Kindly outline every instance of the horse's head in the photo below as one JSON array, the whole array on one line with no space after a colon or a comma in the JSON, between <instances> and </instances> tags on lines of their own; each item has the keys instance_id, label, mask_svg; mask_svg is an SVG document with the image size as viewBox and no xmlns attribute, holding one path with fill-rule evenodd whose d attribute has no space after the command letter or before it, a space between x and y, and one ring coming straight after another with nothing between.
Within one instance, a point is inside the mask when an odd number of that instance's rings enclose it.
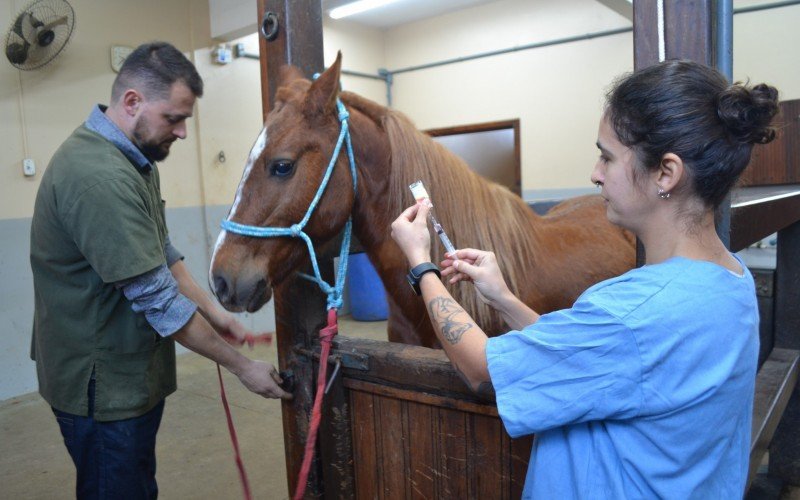
<instances>
[{"instance_id":1,"label":"horse's head","mask_svg":"<svg viewBox=\"0 0 800 500\"><path fill-rule=\"evenodd\" d=\"M275 95L275 103L249 155L228 220L245 225L264 227L289 228L303 219L322 181L334 150L340 130L336 101L338 95L341 60L340 55L334 64L313 83L305 79L297 68L287 67L281 70L281 83ZM219 235L212 259L209 278L212 289L222 305L230 311L256 311L271 298L273 286L279 284L308 258L308 252L302 239L293 237L258 238L238 235L224 230ZM317 247L335 237L346 223L354 202L353 180L350 171L346 151L343 146L325 192L304 229Z\"/></svg>"}]
</instances>

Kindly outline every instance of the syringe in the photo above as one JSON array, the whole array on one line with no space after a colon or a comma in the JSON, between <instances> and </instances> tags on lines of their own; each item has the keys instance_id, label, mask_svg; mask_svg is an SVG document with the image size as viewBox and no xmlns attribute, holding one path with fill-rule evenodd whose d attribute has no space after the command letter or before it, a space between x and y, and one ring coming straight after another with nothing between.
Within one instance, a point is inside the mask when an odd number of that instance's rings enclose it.
<instances>
[{"instance_id":1,"label":"syringe","mask_svg":"<svg viewBox=\"0 0 800 500\"><path fill-rule=\"evenodd\" d=\"M424 203L431 209L428 215L435 231L447 252L456 260L455 254L456 250L452 243L445 232L442 226L437 220L433 212L433 205L427 192L421 180L419 180L409 185L409 187L416 201Z\"/></svg>"}]
</instances>

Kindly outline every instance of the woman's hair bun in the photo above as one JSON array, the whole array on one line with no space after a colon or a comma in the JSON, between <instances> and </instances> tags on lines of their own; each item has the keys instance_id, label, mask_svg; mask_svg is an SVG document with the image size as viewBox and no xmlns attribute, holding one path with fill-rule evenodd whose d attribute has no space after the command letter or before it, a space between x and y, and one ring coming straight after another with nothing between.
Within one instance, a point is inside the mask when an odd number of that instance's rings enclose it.
<instances>
[{"instance_id":1,"label":"woman's hair bun","mask_svg":"<svg viewBox=\"0 0 800 500\"><path fill-rule=\"evenodd\" d=\"M741 83L736 83L719 93L717 100L717 113L724 124L730 136L738 142L750 144L765 144L773 140L775 136L775 129L771 124L774 117L778 112L778 90L768 84L760 84L750 87Z\"/></svg>"}]
</instances>

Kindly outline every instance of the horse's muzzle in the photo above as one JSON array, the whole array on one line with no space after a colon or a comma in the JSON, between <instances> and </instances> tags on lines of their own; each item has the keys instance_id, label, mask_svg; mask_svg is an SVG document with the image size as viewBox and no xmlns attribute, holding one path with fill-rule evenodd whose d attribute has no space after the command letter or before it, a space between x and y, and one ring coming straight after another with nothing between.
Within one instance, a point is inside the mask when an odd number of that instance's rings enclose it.
<instances>
[{"instance_id":1,"label":"horse's muzzle","mask_svg":"<svg viewBox=\"0 0 800 500\"><path fill-rule=\"evenodd\" d=\"M223 271L216 270L212 275L212 288L217 299L224 308L233 312L257 312L271 297L271 289L268 282L264 277L258 276L247 277L243 276L231 277Z\"/></svg>"}]
</instances>

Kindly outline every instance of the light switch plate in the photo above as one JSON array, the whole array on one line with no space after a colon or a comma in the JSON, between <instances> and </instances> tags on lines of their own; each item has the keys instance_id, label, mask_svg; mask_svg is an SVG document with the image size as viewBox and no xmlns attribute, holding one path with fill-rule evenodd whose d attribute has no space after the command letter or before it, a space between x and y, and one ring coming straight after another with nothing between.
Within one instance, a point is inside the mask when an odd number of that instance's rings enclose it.
<instances>
[{"instance_id":1,"label":"light switch plate","mask_svg":"<svg viewBox=\"0 0 800 500\"><path fill-rule=\"evenodd\" d=\"M34 176L36 172L34 159L27 158L23 160L23 171L24 175L29 177Z\"/></svg>"}]
</instances>

